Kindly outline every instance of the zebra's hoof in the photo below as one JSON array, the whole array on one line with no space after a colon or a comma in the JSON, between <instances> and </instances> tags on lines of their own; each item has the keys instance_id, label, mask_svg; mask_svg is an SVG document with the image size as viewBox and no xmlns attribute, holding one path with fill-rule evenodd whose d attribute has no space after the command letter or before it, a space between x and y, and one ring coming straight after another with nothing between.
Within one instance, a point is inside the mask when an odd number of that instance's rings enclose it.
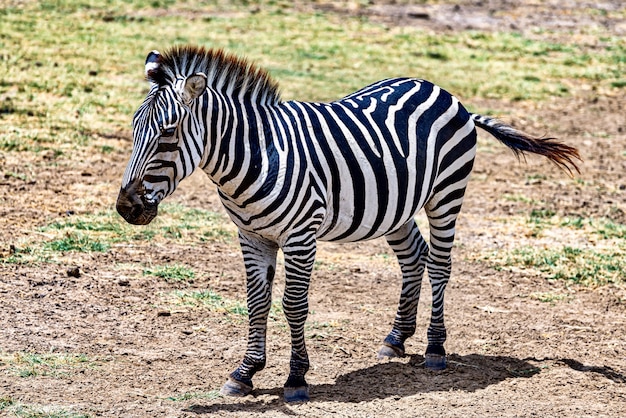
<instances>
[{"instance_id":1,"label":"zebra's hoof","mask_svg":"<svg viewBox=\"0 0 626 418\"><path fill-rule=\"evenodd\" d=\"M377 354L377 359L394 358L399 358L404 357L405 354L402 348L386 344L384 344L380 349Z\"/></svg>"},{"instance_id":2,"label":"zebra's hoof","mask_svg":"<svg viewBox=\"0 0 626 418\"><path fill-rule=\"evenodd\" d=\"M242 397L248 395L252 391L253 387L242 382L240 382L229 377L227 381L220 390L220 394L226 396L238 397Z\"/></svg>"},{"instance_id":3,"label":"zebra's hoof","mask_svg":"<svg viewBox=\"0 0 626 418\"><path fill-rule=\"evenodd\" d=\"M427 353L425 356L425 368L432 370L442 370L446 369L447 365L446 356L438 354Z\"/></svg>"},{"instance_id":4,"label":"zebra's hoof","mask_svg":"<svg viewBox=\"0 0 626 418\"><path fill-rule=\"evenodd\" d=\"M309 386L301 386L299 387L284 387L284 398L287 403L301 403L310 401L309 394Z\"/></svg>"}]
</instances>

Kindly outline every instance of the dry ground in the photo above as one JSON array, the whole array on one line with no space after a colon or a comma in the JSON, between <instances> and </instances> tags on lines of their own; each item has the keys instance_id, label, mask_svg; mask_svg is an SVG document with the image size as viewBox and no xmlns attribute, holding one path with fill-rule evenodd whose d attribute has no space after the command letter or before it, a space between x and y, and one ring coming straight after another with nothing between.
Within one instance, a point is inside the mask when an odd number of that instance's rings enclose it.
<instances>
[{"instance_id":1,"label":"dry ground","mask_svg":"<svg viewBox=\"0 0 626 418\"><path fill-rule=\"evenodd\" d=\"M472 105L510 111L509 119L530 132L552 134L579 148L584 159L582 173L575 181L543 161L533 158L521 164L503 147L483 135L476 166L459 223L453 277L446 293L449 369L436 373L422 368L429 308L429 287L425 282L419 312L417 334L408 342L406 359L378 362L374 355L392 323L400 287L399 272L383 240L349 245L321 244L311 289L311 312L307 338L312 367L308 375L312 401L304 405L286 405L282 400L282 386L288 373L289 335L280 313L270 322L268 367L257 375L253 394L241 399L220 398L215 394L244 353L246 330L245 317L200 307L170 305L167 296L177 289L210 289L232 300L244 300L245 290L242 262L236 242L199 242L187 245L147 245L117 244L106 253L67 253L59 262L34 265L0 264L0 349L5 353L82 353L87 360L31 377L19 377L8 360L0 364L0 395L31 405L54 405L96 416L294 416L626 416L626 289L622 286L585 287L518 271L497 271L476 255L489 250L505 250L521 244L560 245L559 237L528 237L526 226L501 221L538 208L550 209L560 216L607 217L626 224L626 131L623 89L613 94L560 98L537 104L477 101ZM39 233L36 228L61 217L112 207L130 148L130 132L121 132L119 138L97 138L117 150L107 155L62 155L55 161L22 161L19 154L4 155L6 171L28 174L26 178L0 178L0 248L6 257L10 246ZM171 199L187 205L223 213L211 184L200 175L193 175ZM197 273L193 283L170 282L140 273L147 261L157 264L174 263L191 266ZM278 274L274 298L279 300L284 281ZM67 269L78 265L80 277L69 276ZM538 294L565 296L543 302ZM520 194L529 199L505 199ZM517 24L527 24L529 13Z\"/></svg>"}]
</instances>

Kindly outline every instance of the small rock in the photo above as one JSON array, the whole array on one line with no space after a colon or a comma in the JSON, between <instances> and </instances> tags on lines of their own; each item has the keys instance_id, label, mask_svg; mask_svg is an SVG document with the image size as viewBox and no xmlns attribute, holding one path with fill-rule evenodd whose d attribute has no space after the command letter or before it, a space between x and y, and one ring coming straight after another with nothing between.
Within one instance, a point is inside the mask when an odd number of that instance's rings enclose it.
<instances>
[{"instance_id":1,"label":"small rock","mask_svg":"<svg viewBox=\"0 0 626 418\"><path fill-rule=\"evenodd\" d=\"M130 281L127 279L119 279L117 283L121 286L130 286Z\"/></svg>"},{"instance_id":2,"label":"small rock","mask_svg":"<svg viewBox=\"0 0 626 418\"><path fill-rule=\"evenodd\" d=\"M79 267L71 267L67 269L67 275L70 277L79 278L81 274Z\"/></svg>"},{"instance_id":3,"label":"small rock","mask_svg":"<svg viewBox=\"0 0 626 418\"><path fill-rule=\"evenodd\" d=\"M157 314L158 317L167 317L171 316L171 312L169 311L158 311Z\"/></svg>"},{"instance_id":4,"label":"small rock","mask_svg":"<svg viewBox=\"0 0 626 418\"><path fill-rule=\"evenodd\" d=\"M411 18L418 19L429 20L430 18L430 16L428 12L422 11L411 11L406 14Z\"/></svg>"},{"instance_id":5,"label":"small rock","mask_svg":"<svg viewBox=\"0 0 626 418\"><path fill-rule=\"evenodd\" d=\"M182 333L186 335L190 335L194 333L193 332L192 330L182 330Z\"/></svg>"}]
</instances>

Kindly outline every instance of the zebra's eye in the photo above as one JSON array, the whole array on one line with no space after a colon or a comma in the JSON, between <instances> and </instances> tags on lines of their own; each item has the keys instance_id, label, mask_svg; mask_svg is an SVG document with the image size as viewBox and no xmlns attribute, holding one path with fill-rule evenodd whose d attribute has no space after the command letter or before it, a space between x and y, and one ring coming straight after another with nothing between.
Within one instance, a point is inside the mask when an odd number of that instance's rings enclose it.
<instances>
[{"instance_id":1,"label":"zebra's eye","mask_svg":"<svg viewBox=\"0 0 626 418\"><path fill-rule=\"evenodd\" d=\"M173 126L170 128L162 128L161 131L161 136L167 137L172 136L176 133L176 128L177 127Z\"/></svg>"},{"instance_id":2,"label":"zebra's eye","mask_svg":"<svg viewBox=\"0 0 626 418\"><path fill-rule=\"evenodd\" d=\"M161 136L164 137L170 137L174 135L176 130L176 129L175 125L174 127L165 128L161 128Z\"/></svg>"}]
</instances>

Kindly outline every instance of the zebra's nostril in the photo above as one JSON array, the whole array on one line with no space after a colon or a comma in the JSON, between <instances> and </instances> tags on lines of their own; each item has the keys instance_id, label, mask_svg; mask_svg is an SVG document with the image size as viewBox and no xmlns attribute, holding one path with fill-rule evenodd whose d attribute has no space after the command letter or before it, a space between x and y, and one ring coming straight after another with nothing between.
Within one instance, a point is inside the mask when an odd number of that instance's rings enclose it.
<instances>
[{"instance_id":1,"label":"zebra's nostril","mask_svg":"<svg viewBox=\"0 0 626 418\"><path fill-rule=\"evenodd\" d=\"M116 208L119 214L125 219L131 223L142 215L145 209L144 204L140 196L139 196L134 193L130 193L129 190L122 188L119 193L116 205Z\"/></svg>"},{"instance_id":2,"label":"zebra's nostril","mask_svg":"<svg viewBox=\"0 0 626 418\"><path fill-rule=\"evenodd\" d=\"M131 218L136 219L143 213L144 209L144 207L142 203L135 203L132 207L130 213Z\"/></svg>"},{"instance_id":3,"label":"zebra's nostril","mask_svg":"<svg viewBox=\"0 0 626 418\"><path fill-rule=\"evenodd\" d=\"M116 208L119 214L129 223L137 225L147 225L157 214L158 206L158 202L148 202L142 194L136 192L131 183L131 187L121 189L117 199Z\"/></svg>"}]
</instances>

